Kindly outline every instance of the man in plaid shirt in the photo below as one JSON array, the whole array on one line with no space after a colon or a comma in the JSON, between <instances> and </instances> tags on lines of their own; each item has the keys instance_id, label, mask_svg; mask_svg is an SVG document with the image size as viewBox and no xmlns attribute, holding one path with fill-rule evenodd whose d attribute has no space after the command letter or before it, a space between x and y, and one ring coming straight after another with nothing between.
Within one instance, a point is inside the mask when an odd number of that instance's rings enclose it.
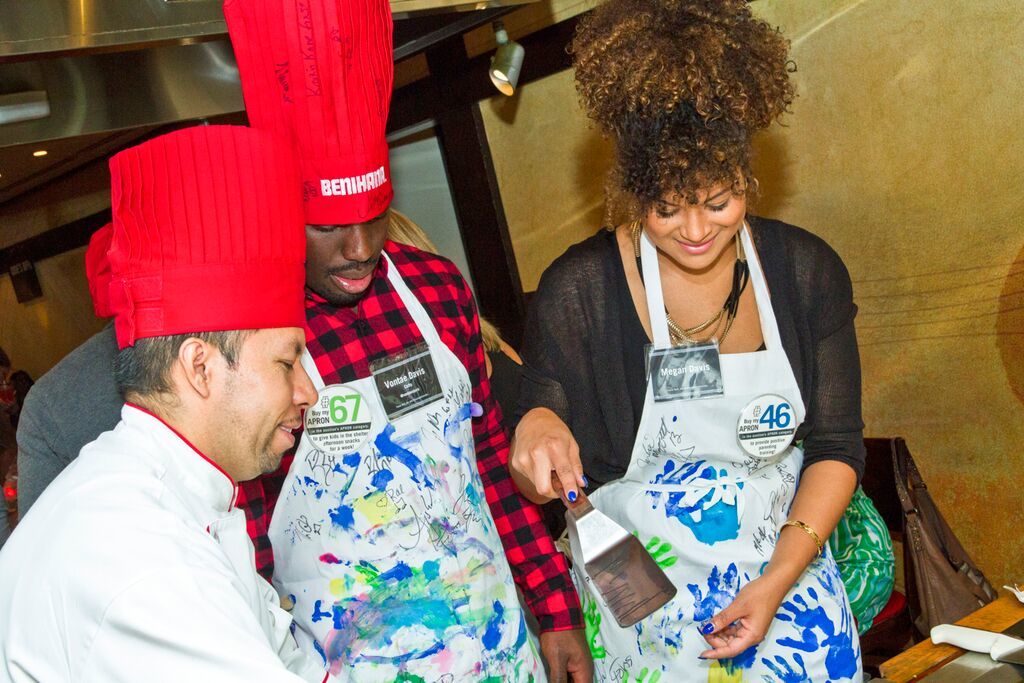
<instances>
[{"instance_id":1,"label":"man in plaid shirt","mask_svg":"<svg viewBox=\"0 0 1024 683\"><path fill-rule=\"evenodd\" d=\"M491 395L477 313L472 292L454 264L442 257L387 240L388 212L370 221L351 225L307 225L307 348L319 367L331 366L336 371L323 377L325 385L348 383L370 374L369 364L424 341L387 277L383 250L429 313L442 340L466 367L473 387L473 401L483 406L483 415L473 421L477 460L489 506L517 583L541 629L541 651L550 667L551 680L566 680L567 672L576 681L589 680L590 665L579 604L563 555L556 550L537 506L524 498L513 483L508 468L508 442L501 424L501 411ZM287 455L279 472L263 479L267 507L272 509L292 458Z\"/></svg>"},{"instance_id":2,"label":"man in plaid shirt","mask_svg":"<svg viewBox=\"0 0 1024 683\"><path fill-rule=\"evenodd\" d=\"M537 506L519 494L508 469L508 444L486 374L479 319L470 289L452 262L387 239L392 191L385 130L393 81L392 24L387 0L330 0L309 7L286 0L259 2L225 1L225 12L251 125L288 135L299 153L306 214L307 368L323 399L311 409L297 455L263 483L265 510L274 510L269 532L274 552L274 581L280 592L294 594L299 646L316 648L332 675L345 672L355 681L447 673L457 681L473 681L490 676L526 678L538 663L529 647L511 642L521 621L512 581L518 586L541 629L540 648L553 681L591 681L592 671L579 602L564 558L556 549ZM383 607L371 602L413 575L431 582L440 581L461 595L439 615L409 628L392 623L400 605L428 610L435 595L407 594ZM342 417L338 427L319 427L335 419L334 400L357 400L343 415L370 410L371 436L331 441L322 434L351 434L359 430ZM382 363L411 370L390 380L425 374L441 392L416 386L389 394L377 373ZM482 615L498 624L505 612L510 616L502 636L484 635ZM390 636L365 636L355 623L379 621ZM398 358L423 342L430 353L417 366L401 364L425 355ZM461 451L474 450L480 485ZM435 626L457 614L457 627ZM422 397L392 411L422 388ZM480 571L462 570L482 560ZM459 480L466 466L473 480ZM256 551L269 551L259 540ZM374 583L363 582L368 570Z\"/></svg>"}]
</instances>

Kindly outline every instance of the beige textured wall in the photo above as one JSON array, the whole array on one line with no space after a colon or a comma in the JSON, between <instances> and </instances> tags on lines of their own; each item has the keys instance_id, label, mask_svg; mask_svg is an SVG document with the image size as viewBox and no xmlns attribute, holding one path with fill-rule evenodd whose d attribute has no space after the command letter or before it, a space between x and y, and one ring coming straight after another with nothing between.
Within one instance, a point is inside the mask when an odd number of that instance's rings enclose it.
<instances>
[{"instance_id":1,"label":"beige textured wall","mask_svg":"<svg viewBox=\"0 0 1024 683\"><path fill-rule=\"evenodd\" d=\"M764 0L755 4L762 15L781 26L792 41L800 95L787 128L776 128L759 146L764 212L811 228L827 238L845 259L855 284L864 379L865 421L869 435L904 435L932 491L957 534L994 582L1024 581L1024 498L1019 491L1024 478L1024 275L1024 138L1019 129L1024 93L1024 3L1004 0L976 0L945 3L868 1L816 3Z\"/></svg>"},{"instance_id":2,"label":"beige textured wall","mask_svg":"<svg viewBox=\"0 0 1024 683\"><path fill-rule=\"evenodd\" d=\"M17 303L10 276L0 276L0 345L9 355L15 368L26 370L36 380L65 355L102 327L104 323L94 316L85 275L83 247L37 263L35 267L44 294L41 298L23 304Z\"/></svg>"},{"instance_id":3,"label":"beige textured wall","mask_svg":"<svg viewBox=\"0 0 1024 683\"><path fill-rule=\"evenodd\" d=\"M611 157L611 145L588 125L576 102L571 71L565 71L524 87L513 97L498 96L480 104L524 291L534 291L546 266L569 246L587 237L601 227L604 214L603 178Z\"/></svg>"},{"instance_id":4,"label":"beige textured wall","mask_svg":"<svg viewBox=\"0 0 1024 683\"><path fill-rule=\"evenodd\" d=\"M1024 580L1024 497L1020 492L1024 476L1024 140L1019 130L1024 94L1024 3L1017 0L967 0L939 4L926 0L754 0L755 12L780 26L792 40L799 96L792 116L758 141L756 168L764 195L756 211L809 228L826 238L844 258L854 279L864 376L864 409L868 435L905 435L936 500L966 547L994 583ZM527 86L512 100L495 99L482 105L524 287L532 290L547 263L599 225L607 146L579 114L569 72Z\"/></svg>"}]
</instances>

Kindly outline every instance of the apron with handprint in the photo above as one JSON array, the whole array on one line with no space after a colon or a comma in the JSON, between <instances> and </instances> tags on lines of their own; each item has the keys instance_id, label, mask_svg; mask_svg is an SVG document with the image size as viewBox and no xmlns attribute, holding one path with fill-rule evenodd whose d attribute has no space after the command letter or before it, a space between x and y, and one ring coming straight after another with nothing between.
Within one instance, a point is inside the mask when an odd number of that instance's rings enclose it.
<instances>
[{"instance_id":1,"label":"apron with handprint","mask_svg":"<svg viewBox=\"0 0 1024 683\"><path fill-rule=\"evenodd\" d=\"M335 681L455 683L544 681L544 673L526 627L505 553L488 507L477 466L471 420L476 411L467 370L440 339L429 316L389 260L388 277L425 340L424 346L371 368L372 376L342 385L326 386L308 351L301 360L318 391L318 403L306 412L304 433L268 530L275 556L274 585L282 595L292 599L298 646L318 653Z\"/></svg>"},{"instance_id":2,"label":"apron with handprint","mask_svg":"<svg viewBox=\"0 0 1024 683\"><path fill-rule=\"evenodd\" d=\"M693 400L655 400L654 381L649 378L645 403L628 470L623 478L605 485L591 496L592 504L639 537L679 590L672 601L631 628L621 629L578 563L572 574L583 601L589 643L595 660L596 680L647 683L693 681L841 681L861 679L860 650L856 627L836 564L828 550L810 565L784 600L763 641L735 658L718 661L697 658L710 647L699 631L701 624L730 604L742 586L759 576L769 560L797 488L803 455L790 436L806 414L789 361L782 346L767 287L746 226L740 235L747 254L765 345L763 352L720 355L721 394ZM655 248L644 234L641 250L655 350L670 347ZM758 442L768 450L751 454Z\"/></svg>"}]
</instances>

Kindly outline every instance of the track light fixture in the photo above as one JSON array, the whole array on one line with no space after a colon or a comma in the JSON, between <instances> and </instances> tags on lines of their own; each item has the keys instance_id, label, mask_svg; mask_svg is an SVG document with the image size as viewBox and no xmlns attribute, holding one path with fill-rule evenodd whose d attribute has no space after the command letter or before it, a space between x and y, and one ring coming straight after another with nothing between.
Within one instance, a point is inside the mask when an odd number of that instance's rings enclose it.
<instances>
[{"instance_id":1,"label":"track light fixture","mask_svg":"<svg viewBox=\"0 0 1024 683\"><path fill-rule=\"evenodd\" d=\"M501 21L495 21L493 26L498 47L491 61L489 73L493 84L501 93L507 96L513 95L517 84L525 53L523 46L516 42L509 39L508 35Z\"/></svg>"}]
</instances>

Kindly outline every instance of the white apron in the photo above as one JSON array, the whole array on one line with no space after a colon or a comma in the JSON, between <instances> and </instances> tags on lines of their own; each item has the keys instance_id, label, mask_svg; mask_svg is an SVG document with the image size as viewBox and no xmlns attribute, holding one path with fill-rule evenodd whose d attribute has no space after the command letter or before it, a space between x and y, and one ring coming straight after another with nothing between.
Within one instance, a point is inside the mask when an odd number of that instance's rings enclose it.
<instances>
[{"instance_id":1,"label":"white apron","mask_svg":"<svg viewBox=\"0 0 1024 683\"><path fill-rule=\"evenodd\" d=\"M349 441L328 451L312 443L309 419L268 530L275 556L274 584L283 595L292 596L298 646L318 652L334 679L357 681L492 682L544 680L544 673L528 634L505 553L486 502L477 464L471 421L471 386L466 369L441 340L430 318L388 258L388 276L426 342L444 397L389 421L373 376L340 386L326 387L308 351L302 361L320 395L319 406L334 396L331 414L353 430L339 439Z\"/></svg>"},{"instance_id":2,"label":"white apron","mask_svg":"<svg viewBox=\"0 0 1024 683\"><path fill-rule=\"evenodd\" d=\"M600 488L591 498L592 503L641 539L679 590L671 602L630 629L621 629L577 564L573 577L583 601L588 637L595 658L596 680L674 683L684 681L840 681L861 679L860 646L843 584L830 551L814 561L787 595L763 642L729 661L700 660L697 655L710 647L699 632L700 625L732 602L741 587L759 575L770 559L781 524L785 521L797 487L803 455L795 443L768 460L749 456L737 438L738 416L753 399L767 395L783 396L792 407L793 427L803 422L805 410L793 372L783 349L765 280L746 226L740 233L748 258L766 351L720 356L724 395L696 400L654 401L650 380L632 459L624 477ZM641 253L655 348L670 347L656 251L644 234Z\"/></svg>"}]
</instances>

